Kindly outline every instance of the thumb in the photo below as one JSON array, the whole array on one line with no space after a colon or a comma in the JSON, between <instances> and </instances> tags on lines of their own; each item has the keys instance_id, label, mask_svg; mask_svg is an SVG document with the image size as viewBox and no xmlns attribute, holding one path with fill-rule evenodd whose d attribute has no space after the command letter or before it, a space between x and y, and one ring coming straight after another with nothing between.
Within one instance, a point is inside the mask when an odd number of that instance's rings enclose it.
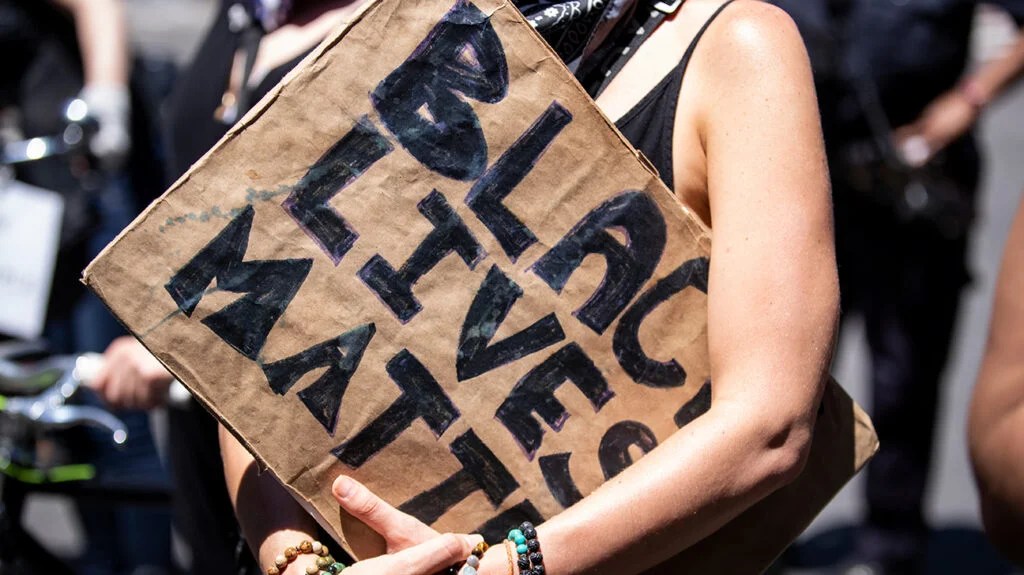
<instances>
[{"instance_id":1,"label":"thumb","mask_svg":"<svg viewBox=\"0 0 1024 575\"><path fill-rule=\"evenodd\" d=\"M332 491L340 506L347 512L382 536L387 543L389 551L401 550L438 536L437 532L414 517L395 508L379 497L361 483L342 474L334 482Z\"/></svg>"}]
</instances>

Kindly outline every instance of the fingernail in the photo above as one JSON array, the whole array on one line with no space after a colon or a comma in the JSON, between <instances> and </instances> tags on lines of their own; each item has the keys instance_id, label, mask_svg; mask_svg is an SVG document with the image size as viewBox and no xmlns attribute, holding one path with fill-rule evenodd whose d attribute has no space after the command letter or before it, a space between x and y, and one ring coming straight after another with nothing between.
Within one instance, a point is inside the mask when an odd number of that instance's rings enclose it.
<instances>
[{"instance_id":1,"label":"fingernail","mask_svg":"<svg viewBox=\"0 0 1024 575\"><path fill-rule=\"evenodd\" d=\"M350 496L354 486L354 482L346 476L341 475L336 479L333 486L333 490L336 496L341 499L345 499Z\"/></svg>"}]
</instances>

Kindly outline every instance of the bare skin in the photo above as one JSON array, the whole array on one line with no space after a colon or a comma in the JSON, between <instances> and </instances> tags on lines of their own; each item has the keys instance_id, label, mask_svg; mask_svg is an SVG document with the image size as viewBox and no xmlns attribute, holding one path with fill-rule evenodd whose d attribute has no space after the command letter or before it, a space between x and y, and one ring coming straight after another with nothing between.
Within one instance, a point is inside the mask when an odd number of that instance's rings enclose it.
<instances>
[{"instance_id":1,"label":"bare skin","mask_svg":"<svg viewBox=\"0 0 1024 575\"><path fill-rule=\"evenodd\" d=\"M838 289L832 240L831 205L817 107L806 53L794 25L779 9L753 0L737 0L710 28L692 59L680 97L673 144L677 196L714 230L709 289L709 341L712 376L716 383L711 409L599 490L539 528L549 574L601 573L643 573L702 539L801 472L813 432L815 407L822 391L834 341L838 309ZM624 113L679 60L690 40L722 0L688 0L677 15L656 30L597 103L613 119ZM276 487L268 474L260 475L260 495L243 493L242 486L253 459L227 433L221 433L226 475L244 529L265 568L273 555L313 529L308 516L282 498L270 506L258 502ZM408 528L408 520L366 490L355 503L339 498L340 505L357 517L379 514L370 524L379 532ZM505 551L499 547L485 555L480 574L503 575L509 571ZM416 528L405 544L431 540L433 530ZM425 575L431 571L407 571L408 575Z\"/></svg>"},{"instance_id":2,"label":"bare skin","mask_svg":"<svg viewBox=\"0 0 1024 575\"><path fill-rule=\"evenodd\" d=\"M1024 302L1021 298L1024 290L1024 207L1022 203L1007 241L998 283L986 351L974 393L969 416L968 433L970 453L978 486L983 523L990 538L1005 555L1024 567L1024 550L1019 543L1024 526L1024 447L1020 440L1024 435Z\"/></svg>"},{"instance_id":3,"label":"bare skin","mask_svg":"<svg viewBox=\"0 0 1024 575\"><path fill-rule=\"evenodd\" d=\"M70 12L74 20L79 44L81 48L86 84L126 85L128 77L128 47L124 10L121 0L52 0L58 5Z\"/></svg>"}]
</instances>

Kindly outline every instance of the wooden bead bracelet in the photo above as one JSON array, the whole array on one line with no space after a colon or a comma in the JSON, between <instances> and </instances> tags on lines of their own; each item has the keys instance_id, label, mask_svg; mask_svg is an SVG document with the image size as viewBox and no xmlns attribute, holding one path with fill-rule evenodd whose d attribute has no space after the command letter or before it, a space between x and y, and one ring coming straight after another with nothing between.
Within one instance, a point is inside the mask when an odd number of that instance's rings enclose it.
<instances>
[{"instance_id":1,"label":"wooden bead bracelet","mask_svg":"<svg viewBox=\"0 0 1024 575\"><path fill-rule=\"evenodd\" d=\"M278 575L301 554L309 554L318 556L314 563L306 567L306 575L335 575L342 572L348 566L334 560L327 547L318 541L302 540L297 547L288 547L279 555L275 559L275 565L270 567L266 571L267 575Z\"/></svg>"}]
</instances>

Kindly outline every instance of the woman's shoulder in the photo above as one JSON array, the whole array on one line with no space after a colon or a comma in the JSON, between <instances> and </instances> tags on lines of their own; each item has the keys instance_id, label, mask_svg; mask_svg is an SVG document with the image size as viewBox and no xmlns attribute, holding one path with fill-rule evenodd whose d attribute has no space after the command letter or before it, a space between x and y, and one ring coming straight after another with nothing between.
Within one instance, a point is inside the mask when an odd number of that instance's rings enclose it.
<instances>
[{"instance_id":1,"label":"woman's shoulder","mask_svg":"<svg viewBox=\"0 0 1024 575\"><path fill-rule=\"evenodd\" d=\"M795 97L803 100L806 96L793 91L814 91L809 59L803 40L792 19L781 9L769 3L758 0L733 0L726 5L725 0L689 0L683 5L690 13L681 12L679 16L691 18L689 25L702 24L714 16L714 21L708 26L690 63L690 75L695 77L690 89L695 90L699 109L724 111L732 103L746 110L757 101L777 101ZM724 6L719 15L713 15Z\"/></svg>"},{"instance_id":2,"label":"woman's shoulder","mask_svg":"<svg viewBox=\"0 0 1024 575\"><path fill-rule=\"evenodd\" d=\"M806 48L796 25L786 12L773 4L759 0L734 0L727 2L720 0L688 0L694 18L710 19L717 10L721 10L701 41L704 60L720 72L725 73L730 71L747 73L753 70L765 70L766 66L777 69L792 65L803 67L807 62Z\"/></svg>"}]
</instances>

